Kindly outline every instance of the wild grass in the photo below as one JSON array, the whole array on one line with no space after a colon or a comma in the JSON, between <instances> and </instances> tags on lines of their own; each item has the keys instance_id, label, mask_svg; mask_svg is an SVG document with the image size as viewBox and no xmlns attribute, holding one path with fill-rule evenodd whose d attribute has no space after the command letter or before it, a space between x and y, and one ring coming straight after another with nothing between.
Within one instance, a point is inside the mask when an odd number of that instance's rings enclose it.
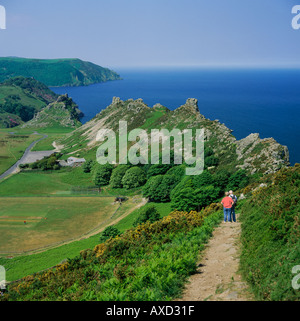
<instances>
[{"instance_id":1,"label":"wild grass","mask_svg":"<svg viewBox=\"0 0 300 321\"><path fill-rule=\"evenodd\" d=\"M294 301L300 299L300 292L292 287L292 281L296 275L292 271L293 267L299 265L300 261L300 213L299 197L300 175L300 170L299 165L292 168L280 170L271 181L266 180L268 187L261 188L254 191L252 197L241 206L242 212L241 218L242 222L242 244L241 267L244 276L250 285L255 295L258 300L277 301Z\"/></svg>"}]
</instances>

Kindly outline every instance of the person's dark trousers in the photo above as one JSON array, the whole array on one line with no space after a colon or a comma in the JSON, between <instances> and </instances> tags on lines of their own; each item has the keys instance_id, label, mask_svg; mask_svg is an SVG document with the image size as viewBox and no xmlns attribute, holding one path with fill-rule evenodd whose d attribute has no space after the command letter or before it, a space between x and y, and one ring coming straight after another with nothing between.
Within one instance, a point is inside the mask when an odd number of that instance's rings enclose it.
<instances>
[{"instance_id":1,"label":"person's dark trousers","mask_svg":"<svg viewBox=\"0 0 300 321\"><path fill-rule=\"evenodd\" d=\"M232 206L231 211L231 222L233 219L233 222L236 222L235 210L235 206Z\"/></svg>"}]
</instances>

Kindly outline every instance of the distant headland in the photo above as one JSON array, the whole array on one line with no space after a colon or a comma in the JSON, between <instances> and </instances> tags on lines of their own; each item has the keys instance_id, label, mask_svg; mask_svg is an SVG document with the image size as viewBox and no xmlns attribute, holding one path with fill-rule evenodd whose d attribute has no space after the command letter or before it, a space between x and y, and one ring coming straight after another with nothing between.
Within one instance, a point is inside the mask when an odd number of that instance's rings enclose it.
<instances>
[{"instance_id":1,"label":"distant headland","mask_svg":"<svg viewBox=\"0 0 300 321\"><path fill-rule=\"evenodd\" d=\"M114 80L119 80L121 79L120 75L113 71L90 62L83 61L79 59L35 59L12 57L0 57L0 82L17 76L32 77L48 86L54 87L69 86L83 86Z\"/></svg>"}]
</instances>

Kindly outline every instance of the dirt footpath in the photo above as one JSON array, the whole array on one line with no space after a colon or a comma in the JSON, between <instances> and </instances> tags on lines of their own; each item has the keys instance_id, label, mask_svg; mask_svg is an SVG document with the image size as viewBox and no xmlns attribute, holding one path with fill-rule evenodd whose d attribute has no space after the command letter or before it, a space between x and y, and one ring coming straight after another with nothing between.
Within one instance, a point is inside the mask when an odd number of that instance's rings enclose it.
<instances>
[{"instance_id":1,"label":"dirt footpath","mask_svg":"<svg viewBox=\"0 0 300 321\"><path fill-rule=\"evenodd\" d=\"M214 230L213 236L207 246L203 253L199 263L197 273L191 276L190 281L187 285L182 297L177 300L180 301L249 301L252 297L248 290L246 283L241 280L241 276L238 272L239 262L239 239L242 225L238 222L234 223L224 223L222 222L220 226Z\"/></svg>"}]
</instances>

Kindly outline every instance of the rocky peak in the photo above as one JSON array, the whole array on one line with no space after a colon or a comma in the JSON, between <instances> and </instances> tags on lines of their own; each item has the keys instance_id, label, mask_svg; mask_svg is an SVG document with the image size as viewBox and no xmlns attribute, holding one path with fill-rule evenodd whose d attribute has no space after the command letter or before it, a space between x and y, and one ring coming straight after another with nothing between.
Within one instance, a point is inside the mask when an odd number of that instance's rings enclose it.
<instances>
[{"instance_id":1,"label":"rocky peak","mask_svg":"<svg viewBox=\"0 0 300 321\"><path fill-rule=\"evenodd\" d=\"M119 97L113 97L112 101L112 105L115 105L121 102L121 101Z\"/></svg>"},{"instance_id":2,"label":"rocky peak","mask_svg":"<svg viewBox=\"0 0 300 321\"><path fill-rule=\"evenodd\" d=\"M64 102L68 100L69 98L68 94L67 93L62 95L61 95L57 98L56 102L59 103L60 102Z\"/></svg>"},{"instance_id":3,"label":"rocky peak","mask_svg":"<svg viewBox=\"0 0 300 321\"><path fill-rule=\"evenodd\" d=\"M178 108L178 111L185 111L191 113L195 113L200 114L200 111L198 105L198 100L195 98L188 98L186 101L186 103Z\"/></svg>"}]
</instances>

